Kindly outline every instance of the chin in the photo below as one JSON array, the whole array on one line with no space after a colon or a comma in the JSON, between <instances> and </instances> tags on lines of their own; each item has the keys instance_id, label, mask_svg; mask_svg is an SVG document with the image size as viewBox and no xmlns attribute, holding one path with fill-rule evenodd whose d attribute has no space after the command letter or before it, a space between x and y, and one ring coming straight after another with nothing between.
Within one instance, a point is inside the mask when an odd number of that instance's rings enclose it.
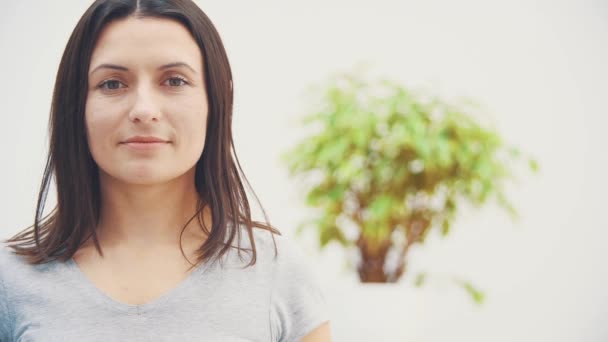
<instances>
[{"instance_id":1,"label":"chin","mask_svg":"<svg viewBox=\"0 0 608 342\"><path fill-rule=\"evenodd\" d=\"M177 174L163 172L157 167L149 167L127 168L129 167L118 170L106 171L100 171L101 182L108 181L112 183L121 183L129 185L152 185L166 183L180 176Z\"/></svg>"}]
</instances>

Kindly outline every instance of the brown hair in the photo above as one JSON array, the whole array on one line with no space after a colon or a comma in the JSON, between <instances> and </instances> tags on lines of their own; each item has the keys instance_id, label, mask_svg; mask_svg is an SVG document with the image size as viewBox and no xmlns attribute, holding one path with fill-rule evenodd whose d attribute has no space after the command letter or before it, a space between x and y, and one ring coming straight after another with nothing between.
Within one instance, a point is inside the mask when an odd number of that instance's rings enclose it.
<instances>
[{"instance_id":1,"label":"brown hair","mask_svg":"<svg viewBox=\"0 0 608 342\"><path fill-rule=\"evenodd\" d=\"M26 256L30 264L38 264L57 259L64 261L72 257L84 241L85 234L92 237L98 252L102 254L95 230L100 214L100 196L98 168L91 155L86 137L86 129L84 115L87 92L88 70L92 53L101 30L111 21L131 16L168 18L179 22L189 30L200 48L203 58L205 80L209 105L205 146L195 168L195 184L199 197L197 211L182 229L181 234L195 216L208 238L198 250L199 256L197 264L213 257L220 259L231 247L236 233L240 242L240 223L245 225L251 243L252 259L248 266L256 264L256 250L253 235L253 227L270 231L274 242L274 234L282 234L270 225L265 212L244 174L235 152L231 129L233 102L233 85L230 65L220 37L211 21L201 9L190 0L96 0L82 16L70 37L61 60L55 82L49 121L50 145L39 193L34 224L7 240L17 254ZM253 221L241 175L260 205L265 218L265 223ZM52 174L56 177L57 205L46 217L42 217ZM211 208L212 225L210 233L202 220L202 212L207 205Z\"/></svg>"}]
</instances>

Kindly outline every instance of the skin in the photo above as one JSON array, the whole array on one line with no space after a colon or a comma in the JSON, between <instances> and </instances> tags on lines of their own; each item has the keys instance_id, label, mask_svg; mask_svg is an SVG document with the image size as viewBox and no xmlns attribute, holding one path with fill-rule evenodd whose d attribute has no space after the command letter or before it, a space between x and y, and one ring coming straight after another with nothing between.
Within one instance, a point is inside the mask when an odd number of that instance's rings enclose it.
<instances>
[{"instance_id":1,"label":"skin","mask_svg":"<svg viewBox=\"0 0 608 342\"><path fill-rule=\"evenodd\" d=\"M174 244L179 233L179 229L194 212L197 198L194 182L194 167L203 150L208 109L202 67L202 56L197 44L184 27L170 20L129 18L109 24L101 34L91 59L89 75L89 85L85 114L89 146L93 157L99 167L102 204L100 231L104 239L115 246L117 242L129 249L150 250L152 246ZM147 151L137 151L120 142L136 135L152 135L171 141L161 147ZM189 66L177 66L159 70L162 65L181 62ZM129 70L116 70L103 64L113 64Z\"/></svg>"},{"instance_id":2,"label":"skin","mask_svg":"<svg viewBox=\"0 0 608 342\"><path fill-rule=\"evenodd\" d=\"M99 168L101 199L100 223L96 228L98 239L104 253L103 257L98 254L91 239L85 242L73 257L85 275L104 293L122 303L141 304L152 301L175 286L189 275L191 263L195 263L196 250L207 239L195 218L185 229L181 242L187 260L181 253L179 235L183 226L195 213L198 196L194 181L194 167L204 148L208 106L204 84L202 55L198 46L185 27L167 19L128 18L110 23L101 33L91 58L85 116L88 142L92 156ZM138 150L123 142L136 135L155 136L164 139L168 142L150 150ZM206 210L203 221L211 228L211 214Z\"/></svg>"},{"instance_id":3,"label":"skin","mask_svg":"<svg viewBox=\"0 0 608 342\"><path fill-rule=\"evenodd\" d=\"M183 226L195 212L198 197L194 181L194 168L203 150L208 112L201 51L187 29L178 23L168 19L131 17L110 23L101 33L91 59L85 117L89 147L100 172L101 214L97 235L104 252L104 257L99 256L91 241L86 241L73 258L85 275L104 293L122 303L141 304L154 300L186 278L191 265L183 256L179 248L179 235ZM182 246L187 257L194 263L196 250L206 239L195 218L187 227L182 238ZM138 150L123 142L134 135L157 136L169 142L148 150ZM327 321L301 340L305 342L330 342L329 325ZM203 215L207 227L211 227L211 215L208 210Z\"/></svg>"}]
</instances>

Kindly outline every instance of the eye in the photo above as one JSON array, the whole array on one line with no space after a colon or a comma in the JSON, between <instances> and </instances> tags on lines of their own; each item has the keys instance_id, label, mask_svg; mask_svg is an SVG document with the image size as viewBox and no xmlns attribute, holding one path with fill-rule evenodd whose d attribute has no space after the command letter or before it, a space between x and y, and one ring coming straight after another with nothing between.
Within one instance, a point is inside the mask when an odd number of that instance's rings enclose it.
<instances>
[{"instance_id":1,"label":"eye","mask_svg":"<svg viewBox=\"0 0 608 342\"><path fill-rule=\"evenodd\" d=\"M99 90L100 89L107 90L116 90L120 88L121 82L117 80L107 80L98 85Z\"/></svg>"},{"instance_id":2,"label":"eye","mask_svg":"<svg viewBox=\"0 0 608 342\"><path fill-rule=\"evenodd\" d=\"M173 76L175 77L168 78L165 82L169 81L169 85L172 87L178 87L180 86L190 84L184 78L177 76Z\"/></svg>"}]
</instances>

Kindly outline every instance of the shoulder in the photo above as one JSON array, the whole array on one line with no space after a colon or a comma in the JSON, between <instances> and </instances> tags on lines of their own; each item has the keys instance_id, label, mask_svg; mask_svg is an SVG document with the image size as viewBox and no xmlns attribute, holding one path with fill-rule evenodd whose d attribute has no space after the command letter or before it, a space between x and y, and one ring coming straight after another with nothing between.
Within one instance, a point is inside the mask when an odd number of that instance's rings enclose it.
<instances>
[{"instance_id":1,"label":"shoulder","mask_svg":"<svg viewBox=\"0 0 608 342\"><path fill-rule=\"evenodd\" d=\"M248 252L247 255L254 247L256 251L256 259L261 259L261 261L270 263L274 259L275 253L290 247L284 245L289 243L284 235L275 234L268 230L254 227L251 232L251 238L246 227L241 226L239 230L235 236L234 241L230 244L233 248L237 247Z\"/></svg>"},{"instance_id":2,"label":"shoulder","mask_svg":"<svg viewBox=\"0 0 608 342\"><path fill-rule=\"evenodd\" d=\"M48 262L39 264L31 264L27 261L25 256L20 255L16 253L9 243L5 241L0 241L0 271L2 271L6 274L11 274L18 271L24 272L29 271L36 272L43 271L55 264L55 261Z\"/></svg>"},{"instance_id":3,"label":"shoulder","mask_svg":"<svg viewBox=\"0 0 608 342\"><path fill-rule=\"evenodd\" d=\"M13 278L17 275L17 271L23 268L22 266L24 262L15 254L11 250L6 242L0 240L0 316L3 319L0 319L0 341L7 341L11 340L13 326L12 311L9 298L11 296L14 280Z\"/></svg>"},{"instance_id":4,"label":"shoulder","mask_svg":"<svg viewBox=\"0 0 608 342\"><path fill-rule=\"evenodd\" d=\"M28 265L24 258L16 254L6 241L0 241L0 280L4 280L9 274L13 274L20 269L22 269Z\"/></svg>"},{"instance_id":5,"label":"shoulder","mask_svg":"<svg viewBox=\"0 0 608 342\"><path fill-rule=\"evenodd\" d=\"M314 271L314 266L311 261L312 260L304 251L299 243L291 237L282 235L275 237L277 249L277 256L272 255L272 261L275 292L275 295L290 295L294 287L309 286L311 290L317 291L318 285L318 280Z\"/></svg>"},{"instance_id":6,"label":"shoulder","mask_svg":"<svg viewBox=\"0 0 608 342\"><path fill-rule=\"evenodd\" d=\"M26 257L16 253L9 243L0 240L0 282L6 289L9 295L19 295L24 294L29 290L35 291L42 287L43 280L54 279L61 279L65 277L64 270L59 261L55 260L39 264L33 264L29 263Z\"/></svg>"},{"instance_id":7,"label":"shoulder","mask_svg":"<svg viewBox=\"0 0 608 342\"><path fill-rule=\"evenodd\" d=\"M299 244L292 238L285 235L279 235L263 229L253 228L252 233L256 254L255 269L266 272L271 278L270 280L275 287L280 286L287 282L297 281L298 279L303 280L311 278L313 273L311 270L312 266ZM246 228L242 228L240 234L240 238L235 238L235 242L231 243L233 247L240 246L242 257L238 257L239 252L234 248L230 253L228 257L231 262L239 265L243 265L251 261L252 242Z\"/></svg>"},{"instance_id":8,"label":"shoulder","mask_svg":"<svg viewBox=\"0 0 608 342\"><path fill-rule=\"evenodd\" d=\"M5 280L5 274L8 270L10 266L9 264L12 263L12 257L10 254L9 248L7 244L3 241L0 241L0 292L3 289Z\"/></svg>"},{"instance_id":9,"label":"shoulder","mask_svg":"<svg viewBox=\"0 0 608 342\"><path fill-rule=\"evenodd\" d=\"M329 320L329 311L326 296L309 257L295 240L286 236L275 236L277 243L278 255L273 261L273 275L271 297L271 322L272 332L275 340L289 342L298 341L323 323Z\"/></svg>"},{"instance_id":10,"label":"shoulder","mask_svg":"<svg viewBox=\"0 0 608 342\"><path fill-rule=\"evenodd\" d=\"M253 232L254 241L258 260L273 265L276 271L282 271L294 267L301 267L305 265L305 256L299 244L291 238L285 235L275 234L269 231L261 229L254 229ZM245 244L245 248L251 248L249 241ZM250 240L247 236L244 240Z\"/></svg>"},{"instance_id":11,"label":"shoulder","mask_svg":"<svg viewBox=\"0 0 608 342\"><path fill-rule=\"evenodd\" d=\"M19 288L20 285L33 281L32 275L36 272L37 269L43 267L43 265L32 265L27 262L23 256L16 254L9 244L4 241L0 241L0 284L4 289L4 296L9 296L15 288Z\"/></svg>"}]
</instances>

